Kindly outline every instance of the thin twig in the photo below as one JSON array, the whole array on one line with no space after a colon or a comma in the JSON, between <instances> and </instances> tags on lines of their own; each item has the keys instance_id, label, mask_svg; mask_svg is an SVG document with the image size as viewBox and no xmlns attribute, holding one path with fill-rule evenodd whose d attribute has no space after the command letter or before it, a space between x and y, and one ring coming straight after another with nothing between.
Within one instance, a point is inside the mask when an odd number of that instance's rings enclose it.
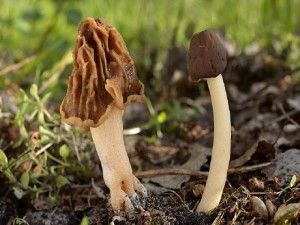
<instances>
[{"instance_id":1,"label":"thin twig","mask_svg":"<svg viewBox=\"0 0 300 225\"><path fill-rule=\"evenodd\" d=\"M138 178L142 178L159 176L166 175L185 175L202 177L206 177L208 176L208 172L197 171L184 169L155 169L153 170L144 171L136 172L135 174Z\"/></svg>"},{"instance_id":2,"label":"thin twig","mask_svg":"<svg viewBox=\"0 0 300 225\"><path fill-rule=\"evenodd\" d=\"M99 196L95 195L97 194L90 193L88 194L77 194L75 197L74 194L66 195L62 195L62 200L68 200L76 198L77 199L81 198L90 199L99 199Z\"/></svg>"},{"instance_id":3,"label":"thin twig","mask_svg":"<svg viewBox=\"0 0 300 225\"><path fill-rule=\"evenodd\" d=\"M49 21L50 21L50 23L46 30L45 30L43 34L41 34L40 39L38 42L36 49L34 51L35 53L40 52L43 46L53 30L57 24L58 19L63 9L63 7L64 1L58 1L56 5L56 8L54 13L52 17Z\"/></svg>"},{"instance_id":4,"label":"thin twig","mask_svg":"<svg viewBox=\"0 0 300 225\"><path fill-rule=\"evenodd\" d=\"M223 218L224 216L224 212L222 211L220 211L215 219L212 224L212 225L216 225L221 223L220 222Z\"/></svg>"},{"instance_id":5,"label":"thin twig","mask_svg":"<svg viewBox=\"0 0 300 225\"><path fill-rule=\"evenodd\" d=\"M294 120L290 117L290 115L286 112L281 103L279 103L279 107L281 111L285 117L287 119L292 123L299 129L300 129L300 125Z\"/></svg>"},{"instance_id":6,"label":"thin twig","mask_svg":"<svg viewBox=\"0 0 300 225\"><path fill-rule=\"evenodd\" d=\"M0 76L2 76L10 72L16 71L17 70L21 68L26 65L32 61L36 58L36 55L31 55L33 56L30 56L17 63L10 65L6 67L1 70L0 71Z\"/></svg>"},{"instance_id":7,"label":"thin twig","mask_svg":"<svg viewBox=\"0 0 300 225\"><path fill-rule=\"evenodd\" d=\"M251 159L252 155L256 152L258 144L256 141L244 154L236 159L230 161L230 167L238 167L243 165Z\"/></svg>"},{"instance_id":8,"label":"thin twig","mask_svg":"<svg viewBox=\"0 0 300 225\"><path fill-rule=\"evenodd\" d=\"M46 150L51 147L54 143L48 143L47 145L43 147L35 153L35 157L39 156L41 154Z\"/></svg>"},{"instance_id":9,"label":"thin twig","mask_svg":"<svg viewBox=\"0 0 300 225\"><path fill-rule=\"evenodd\" d=\"M46 90L53 82L57 80L62 73L66 67L70 62L70 60L69 60L72 54L72 52L70 51L66 53L60 62L60 64L58 70L54 73L52 75L40 88L38 91L39 95L40 94Z\"/></svg>"},{"instance_id":10,"label":"thin twig","mask_svg":"<svg viewBox=\"0 0 300 225\"><path fill-rule=\"evenodd\" d=\"M250 221L245 225L251 225L255 224L256 217L254 217L250 220L252 221Z\"/></svg>"},{"instance_id":11,"label":"thin twig","mask_svg":"<svg viewBox=\"0 0 300 225\"><path fill-rule=\"evenodd\" d=\"M228 170L228 174L245 173L254 171L265 168L266 167L271 165L271 162L265 162L267 163L263 163L255 165L242 167L236 168L229 168Z\"/></svg>"},{"instance_id":12,"label":"thin twig","mask_svg":"<svg viewBox=\"0 0 300 225\"><path fill-rule=\"evenodd\" d=\"M234 216L229 225L233 225L237 223L236 222L242 211L240 208L239 210L235 212Z\"/></svg>"},{"instance_id":13,"label":"thin twig","mask_svg":"<svg viewBox=\"0 0 300 225\"><path fill-rule=\"evenodd\" d=\"M77 159L80 165L83 166L81 157L79 153L79 150L76 143L76 139L73 133L72 134L72 142L75 152Z\"/></svg>"},{"instance_id":14,"label":"thin twig","mask_svg":"<svg viewBox=\"0 0 300 225\"><path fill-rule=\"evenodd\" d=\"M168 175L186 175L200 177L206 177L208 176L208 172L199 171L183 169L154 169L156 170L152 170L136 172L135 175L139 178L153 177L157 176ZM228 174L245 173L261 169L270 165L272 164L268 161L267 163L257 164L259 165L248 166L236 168L229 168L228 170Z\"/></svg>"},{"instance_id":15,"label":"thin twig","mask_svg":"<svg viewBox=\"0 0 300 225\"><path fill-rule=\"evenodd\" d=\"M286 116L287 115L287 116L292 116L298 113L298 111L294 109L295 110L290 110L292 111L285 113L287 114L285 115L282 115L280 116L274 120L272 120L272 123L276 123L282 121L284 119L286 119Z\"/></svg>"},{"instance_id":16,"label":"thin twig","mask_svg":"<svg viewBox=\"0 0 300 225\"><path fill-rule=\"evenodd\" d=\"M291 69L287 71L282 72L282 73L277 76L272 80L266 84L263 88L259 89L258 91L251 95L243 101L238 104L240 104L242 105L251 100L256 98L257 97L269 87L277 83L282 79L287 76L297 72L300 71L300 67L298 67L296 68L291 70Z\"/></svg>"}]
</instances>

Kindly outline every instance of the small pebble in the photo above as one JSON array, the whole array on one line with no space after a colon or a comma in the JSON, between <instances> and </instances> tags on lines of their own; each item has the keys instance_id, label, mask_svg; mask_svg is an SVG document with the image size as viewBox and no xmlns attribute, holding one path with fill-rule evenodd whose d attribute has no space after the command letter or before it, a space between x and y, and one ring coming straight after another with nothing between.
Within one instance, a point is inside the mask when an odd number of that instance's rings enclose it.
<instances>
[{"instance_id":1,"label":"small pebble","mask_svg":"<svg viewBox=\"0 0 300 225\"><path fill-rule=\"evenodd\" d=\"M255 213L258 216L262 218L267 221L269 216L268 213L267 207L266 206L264 202L259 198L255 196L251 196L250 198L250 202L252 207L252 209Z\"/></svg>"},{"instance_id":2,"label":"small pebble","mask_svg":"<svg viewBox=\"0 0 300 225\"><path fill-rule=\"evenodd\" d=\"M295 220L300 210L300 203L291 203L287 205L282 204L278 209L276 213L275 212L274 221L275 225L287 224L291 224L291 222Z\"/></svg>"},{"instance_id":3,"label":"small pebble","mask_svg":"<svg viewBox=\"0 0 300 225\"><path fill-rule=\"evenodd\" d=\"M292 124L288 124L283 127L283 131L287 134L292 134L296 132L297 132L298 128L296 125Z\"/></svg>"},{"instance_id":4,"label":"small pebble","mask_svg":"<svg viewBox=\"0 0 300 225\"><path fill-rule=\"evenodd\" d=\"M251 178L250 178L248 182L249 182L249 189L252 191L263 191L265 187L264 184L264 182L263 181L258 179L255 177Z\"/></svg>"},{"instance_id":5,"label":"small pebble","mask_svg":"<svg viewBox=\"0 0 300 225\"><path fill-rule=\"evenodd\" d=\"M272 201L269 199L268 198L265 202L265 204L267 208L270 220L271 219L273 219L276 212L276 208Z\"/></svg>"}]
</instances>

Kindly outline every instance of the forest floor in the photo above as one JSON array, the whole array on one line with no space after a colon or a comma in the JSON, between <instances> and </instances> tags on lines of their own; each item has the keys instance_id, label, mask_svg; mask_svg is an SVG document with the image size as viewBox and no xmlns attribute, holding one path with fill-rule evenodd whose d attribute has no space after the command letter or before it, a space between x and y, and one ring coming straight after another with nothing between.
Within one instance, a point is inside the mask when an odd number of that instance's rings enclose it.
<instances>
[{"instance_id":1,"label":"forest floor","mask_svg":"<svg viewBox=\"0 0 300 225\"><path fill-rule=\"evenodd\" d=\"M131 163L136 175L148 189L148 196L144 201L144 211L138 211L133 216L117 215L113 212L109 204L109 192L104 184L98 160L94 160L96 165L93 174L94 183L77 180L74 175L69 183L59 190L60 200L57 204L49 204L49 195L41 193L33 199L31 195L25 195L17 199L13 184L2 174L0 178L0 224L60 225L95 224L216 224L300 224L300 82L291 81L292 76L299 72L299 68L292 69L284 65L279 59L282 55L273 55L267 52L258 52L231 56L224 77L230 106L232 122L232 141L231 160L226 184L219 207L207 214L194 212L204 187L209 166L213 136L213 121L210 97L204 84L202 97L197 96L199 89L198 84L192 84L186 79L174 82L165 93L170 102L177 98L181 105L180 113L183 117L191 112L197 112L195 119L171 121L161 124L162 129L170 129L154 141L148 141L152 131L146 130L137 135L125 136L125 141ZM12 148L8 143L16 139L14 130L15 126L5 117L0 117L0 147L6 152ZM136 113L148 116L147 107L143 105L132 109ZM128 112L125 116L125 127L132 127L132 119ZM19 156L17 149L12 155ZM184 78L186 77L185 71L181 71ZM188 101L185 97L191 97Z\"/></svg>"}]
</instances>

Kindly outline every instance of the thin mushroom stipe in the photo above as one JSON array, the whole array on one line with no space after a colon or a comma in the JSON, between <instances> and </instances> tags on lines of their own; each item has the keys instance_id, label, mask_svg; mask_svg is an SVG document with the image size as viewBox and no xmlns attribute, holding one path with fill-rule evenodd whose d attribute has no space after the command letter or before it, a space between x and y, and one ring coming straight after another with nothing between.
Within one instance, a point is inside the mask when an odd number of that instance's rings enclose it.
<instances>
[{"instance_id":1,"label":"thin mushroom stipe","mask_svg":"<svg viewBox=\"0 0 300 225\"><path fill-rule=\"evenodd\" d=\"M75 125L91 132L93 141L102 166L104 182L110 190L111 198L110 200L112 208L117 211L124 210L129 213L136 209L141 209L141 204L137 193L146 198L147 193L146 189L132 173L132 169L127 154L124 144L123 135L123 126L122 117L125 109L128 104L137 102L144 102L144 85L137 79L134 63L119 32L113 27L109 26L103 18L98 19L88 18L79 24L77 38L74 51L73 71L69 78L67 92L60 107L60 111L63 121L70 125Z\"/></svg>"},{"instance_id":2,"label":"thin mushroom stipe","mask_svg":"<svg viewBox=\"0 0 300 225\"><path fill-rule=\"evenodd\" d=\"M207 81L211 97L212 105L213 109L214 127L214 137L212 151L212 155L211 159L209 172L204 191L203 195L199 204L196 211L198 212L203 211L207 212L215 208L219 205L223 191L226 181L228 168L230 159L231 137L231 129L230 114L227 97L222 76L221 74L215 78L210 78L206 79Z\"/></svg>"},{"instance_id":3,"label":"thin mushroom stipe","mask_svg":"<svg viewBox=\"0 0 300 225\"><path fill-rule=\"evenodd\" d=\"M211 162L208 176L204 191L200 202L197 207L196 211L198 212L202 211L207 212L212 210L219 205L226 181L228 167L230 159L231 139L231 127L230 114L226 92L223 80L221 73L225 70L227 64L226 57L226 50L217 34L211 30L207 30L194 34L191 40L188 61L188 68L191 79L196 82L203 78L207 81L212 103L214 122L214 138L213 142Z\"/></svg>"}]
</instances>

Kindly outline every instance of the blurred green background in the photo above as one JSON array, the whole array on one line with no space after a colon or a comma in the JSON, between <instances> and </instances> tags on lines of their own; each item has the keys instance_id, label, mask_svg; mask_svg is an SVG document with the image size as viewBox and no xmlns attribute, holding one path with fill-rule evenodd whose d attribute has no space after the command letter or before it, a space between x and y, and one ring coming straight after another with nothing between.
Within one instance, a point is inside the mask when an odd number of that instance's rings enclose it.
<instances>
[{"instance_id":1,"label":"blurred green background","mask_svg":"<svg viewBox=\"0 0 300 225\"><path fill-rule=\"evenodd\" d=\"M257 44L263 49L274 49L279 52L289 44L294 50L288 57L286 62L291 68L299 63L299 33L300 27L299 16L300 0L253 0L249 1L229 0L214 0L210 1L202 0L125 0L121 1L113 0L89 0L83 1L67 0L63 1L55 0L0 0L0 88L6 90L14 86L26 89L33 83L38 84L40 94L48 92L52 93L52 100L59 102L64 95L68 76L72 69L72 61L71 52L75 42L78 23L88 17L104 17L109 24L116 27L123 36L129 50L136 63L138 75L143 82L148 83L150 78L146 74L147 69L155 63L155 76L159 81L161 74L162 63L166 58L168 49L177 46L188 48L190 38L194 32L209 28L213 28L221 31L227 40L233 43L241 52L250 45ZM6 68L24 60L27 64L17 69ZM155 62L152 61L155 54Z\"/></svg>"}]
</instances>

